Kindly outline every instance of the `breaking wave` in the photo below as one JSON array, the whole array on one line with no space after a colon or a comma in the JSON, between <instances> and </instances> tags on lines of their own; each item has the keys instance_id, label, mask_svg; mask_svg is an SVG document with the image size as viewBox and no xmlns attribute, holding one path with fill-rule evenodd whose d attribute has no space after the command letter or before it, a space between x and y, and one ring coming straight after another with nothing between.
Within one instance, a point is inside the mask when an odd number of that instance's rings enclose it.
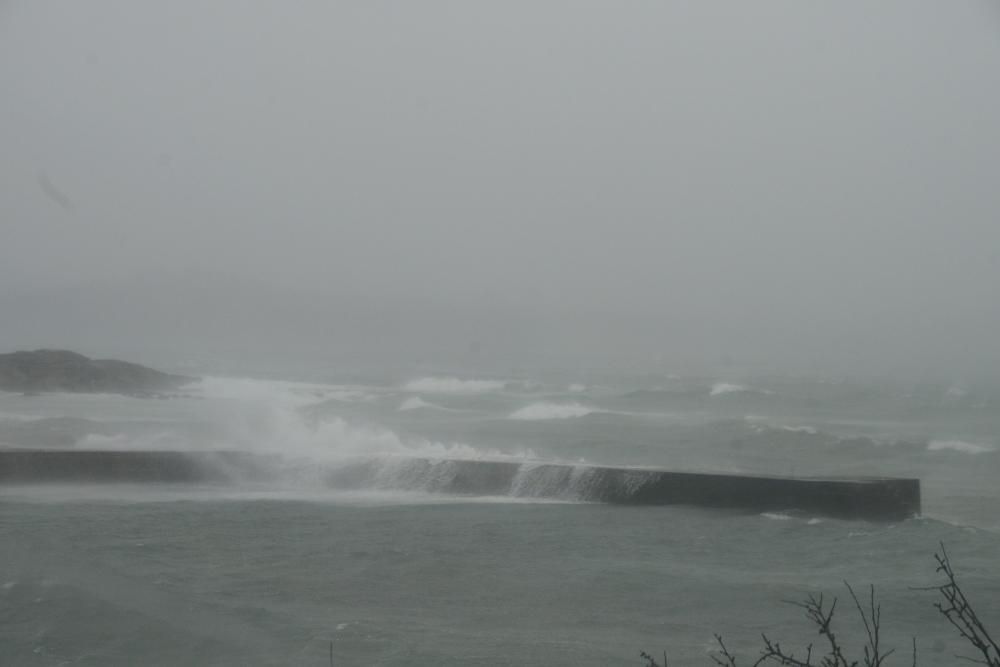
<instances>
[{"instance_id":1,"label":"breaking wave","mask_svg":"<svg viewBox=\"0 0 1000 667\"><path fill-rule=\"evenodd\" d=\"M577 418L593 414L595 410L578 403L558 403L542 402L532 404L517 410L509 415L509 419L529 421Z\"/></svg>"},{"instance_id":2,"label":"breaking wave","mask_svg":"<svg viewBox=\"0 0 1000 667\"><path fill-rule=\"evenodd\" d=\"M432 408L436 407L417 396L413 396L404 400L397 409L399 411L409 411L426 408Z\"/></svg>"},{"instance_id":3,"label":"breaking wave","mask_svg":"<svg viewBox=\"0 0 1000 667\"><path fill-rule=\"evenodd\" d=\"M202 391L208 400L202 406L211 424L211 441L190 444L195 449L231 449L323 461L360 457L395 455L468 459L486 456L527 456L529 452L504 453L487 449L479 449L461 442L442 442L420 437L404 435L375 423L347 419L330 411L329 391L335 386L214 377L203 380ZM438 407L417 397L410 397L399 409ZM125 444L111 441L102 444L112 446Z\"/></svg>"},{"instance_id":4,"label":"breaking wave","mask_svg":"<svg viewBox=\"0 0 1000 667\"><path fill-rule=\"evenodd\" d=\"M739 393L755 393L769 395L775 393L769 390L759 389L738 384L725 382L717 382L711 388L709 394L714 397L728 394Z\"/></svg>"},{"instance_id":5,"label":"breaking wave","mask_svg":"<svg viewBox=\"0 0 1000 667\"><path fill-rule=\"evenodd\" d=\"M401 389L411 392L421 392L443 394L477 394L501 390L505 388L506 382L494 380L465 380L454 377L425 377L407 382Z\"/></svg>"},{"instance_id":6,"label":"breaking wave","mask_svg":"<svg viewBox=\"0 0 1000 667\"><path fill-rule=\"evenodd\" d=\"M933 440L928 443L927 448L930 451L952 451L969 454L981 454L996 451L993 447L981 444L967 442L959 440Z\"/></svg>"},{"instance_id":7,"label":"breaking wave","mask_svg":"<svg viewBox=\"0 0 1000 667\"><path fill-rule=\"evenodd\" d=\"M805 516L800 512L792 510L793 511L771 512L764 512L759 515L762 517L774 521L800 521L810 526L820 524L824 522L823 518L816 517L806 518L807 514Z\"/></svg>"},{"instance_id":8,"label":"breaking wave","mask_svg":"<svg viewBox=\"0 0 1000 667\"><path fill-rule=\"evenodd\" d=\"M736 384L720 382L713 385L710 391L710 395L715 396L731 393L745 392L749 390L744 386Z\"/></svg>"},{"instance_id":9,"label":"breaking wave","mask_svg":"<svg viewBox=\"0 0 1000 667\"><path fill-rule=\"evenodd\" d=\"M817 428L809 426L793 426L785 425L780 427L781 430L793 433L801 433L809 435L818 435L819 431Z\"/></svg>"},{"instance_id":10,"label":"breaking wave","mask_svg":"<svg viewBox=\"0 0 1000 667\"><path fill-rule=\"evenodd\" d=\"M379 426L363 426L350 423L339 417L320 422L314 428L295 434L299 437L284 444L295 446L289 453L309 455L318 458L351 458L360 456L387 455L398 455L440 458L477 459L486 456L498 457L503 455L496 451L483 451L463 443L444 443L416 437L405 437L392 430Z\"/></svg>"}]
</instances>

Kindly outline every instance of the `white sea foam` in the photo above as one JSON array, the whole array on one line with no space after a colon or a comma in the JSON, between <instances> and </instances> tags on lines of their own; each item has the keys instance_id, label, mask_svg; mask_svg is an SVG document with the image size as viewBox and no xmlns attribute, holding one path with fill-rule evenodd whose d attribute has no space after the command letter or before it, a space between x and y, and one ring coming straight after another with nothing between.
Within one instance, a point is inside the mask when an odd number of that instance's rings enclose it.
<instances>
[{"instance_id":1,"label":"white sea foam","mask_svg":"<svg viewBox=\"0 0 1000 667\"><path fill-rule=\"evenodd\" d=\"M713 385L710 391L710 396L718 396L735 393L747 393L774 394L769 390L759 389L743 385L726 382L718 382Z\"/></svg>"},{"instance_id":2,"label":"white sea foam","mask_svg":"<svg viewBox=\"0 0 1000 667\"><path fill-rule=\"evenodd\" d=\"M440 407L423 400L423 399L418 396L411 396L403 401L398 408L398 411L409 411L421 409L441 409Z\"/></svg>"},{"instance_id":3,"label":"white sea foam","mask_svg":"<svg viewBox=\"0 0 1000 667\"><path fill-rule=\"evenodd\" d=\"M793 519L790 515L782 513L764 512L760 516L773 520L785 521Z\"/></svg>"},{"instance_id":4,"label":"white sea foam","mask_svg":"<svg viewBox=\"0 0 1000 667\"><path fill-rule=\"evenodd\" d=\"M568 386L568 391L574 393L581 393L586 391L587 389L586 385L579 383L573 383Z\"/></svg>"},{"instance_id":5,"label":"white sea foam","mask_svg":"<svg viewBox=\"0 0 1000 667\"><path fill-rule=\"evenodd\" d=\"M335 388L323 392L324 397L328 399L346 403L369 402L376 399L376 395L364 390L349 388Z\"/></svg>"},{"instance_id":6,"label":"white sea foam","mask_svg":"<svg viewBox=\"0 0 1000 667\"><path fill-rule=\"evenodd\" d=\"M817 435L818 431L815 427L807 426L789 426L788 425L779 427L784 431L796 433L802 433L810 435Z\"/></svg>"},{"instance_id":7,"label":"white sea foam","mask_svg":"<svg viewBox=\"0 0 1000 667\"><path fill-rule=\"evenodd\" d=\"M796 425L774 424L769 417L754 415L745 415L743 419L754 432L761 433L778 430L793 433L800 433L810 435L819 435L819 430L815 427L804 425Z\"/></svg>"},{"instance_id":8,"label":"white sea foam","mask_svg":"<svg viewBox=\"0 0 1000 667\"><path fill-rule=\"evenodd\" d=\"M993 447L987 445L967 442L959 440L933 440L928 443L927 448L930 451L953 451L970 454L980 454L995 451Z\"/></svg>"},{"instance_id":9,"label":"white sea foam","mask_svg":"<svg viewBox=\"0 0 1000 667\"><path fill-rule=\"evenodd\" d=\"M311 425L293 415L279 414L274 415L268 429L257 437L264 436L256 444L257 448L274 450L294 455L304 455L313 458L331 459L391 455L399 455L441 458L479 458L490 455L499 456L498 452L482 451L463 443L444 443L421 438L406 437L382 426L353 424L340 417L330 418Z\"/></svg>"},{"instance_id":10,"label":"white sea foam","mask_svg":"<svg viewBox=\"0 0 1000 667\"><path fill-rule=\"evenodd\" d=\"M713 385L710 391L710 396L718 396L727 394L747 392L751 391L749 388L743 385L725 382L720 382Z\"/></svg>"},{"instance_id":11,"label":"white sea foam","mask_svg":"<svg viewBox=\"0 0 1000 667\"><path fill-rule=\"evenodd\" d=\"M715 396L731 393L735 393L749 391L745 386L731 383L721 382L713 385L710 392L710 395Z\"/></svg>"},{"instance_id":12,"label":"white sea foam","mask_svg":"<svg viewBox=\"0 0 1000 667\"><path fill-rule=\"evenodd\" d=\"M582 417L594 413L595 410L578 403L560 403L540 402L526 406L510 414L508 419L529 421L542 420L564 419Z\"/></svg>"},{"instance_id":13,"label":"white sea foam","mask_svg":"<svg viewBox=\"0 0 1000 667\"><path fill-rule=\"evenodd\" d=\"M492 380L465 380L454 377L425 377L410 381L403 385L403 390L413 392L420 392L444 394L478 394L502 390L506 383L502 381Z\"/></svg>"},{"instance_id":14,"label":"white sea foam","mask_svg":"<svg viewBox=\"0 0 1000 667\"><path fill-rule=\"evenodd\" d=\"M204 401L197 404L199 419L205 424L198 441L193 441L182 432L163 430L145 434L87 435L75 446L85 449L225 449L281 454L294 458L328 461L357 457L400 456L461 459L534 457L532 452L502 452L491 449L478 449L462 442L442 442L403 435L377 424L357 423L336 415L325 415L309 408L326 402L332 386L238 378L207 377L196 387Z\"/></svg>"}]
</instances>

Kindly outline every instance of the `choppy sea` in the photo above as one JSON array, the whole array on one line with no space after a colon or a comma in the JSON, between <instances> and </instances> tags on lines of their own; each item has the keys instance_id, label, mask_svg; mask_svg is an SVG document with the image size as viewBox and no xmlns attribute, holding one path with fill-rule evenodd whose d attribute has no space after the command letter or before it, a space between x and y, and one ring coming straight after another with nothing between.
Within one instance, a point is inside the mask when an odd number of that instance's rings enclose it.
<instances>
[{"instance_id":1,"label":"choppy sea","mask_svg":"<svg viewBox=\"0 0 1000 667\"><path fill-rule=\"evenodd\" d=\"M916 589L937 583L933 554L944 542L966 592L986 622L1000 634L1000 392L997 386L788 378L608 376L310 378L310 382L211 376L163 398L60 394L28 396L0 392L0 447L187 450L240 449L326 466L361 456L397 461L409 456L652 466L681 470L806 475L919 476L923 485L923 516L894 523L837 520L796 511L757 513L684 507L622 507L579 502L569 487L554 497L449 495L384 476L367 488L333 488L290 475L280 483L219 485L137 484L0 485L0 665L640 665L639 651L667 655L671 665L709 665L716 632L750 664L758 652L761 632L803 648L817 636L791 602L813 592L845 597L844 580L864 590L872 583L882 603L884 643L900 647L896 663L909 665L911 637L916 636L920 665L957 665L965 647L934 609L935 592ZM843 602L837 614L851 646L861 625Z\"/></svg>"}]
</instances>

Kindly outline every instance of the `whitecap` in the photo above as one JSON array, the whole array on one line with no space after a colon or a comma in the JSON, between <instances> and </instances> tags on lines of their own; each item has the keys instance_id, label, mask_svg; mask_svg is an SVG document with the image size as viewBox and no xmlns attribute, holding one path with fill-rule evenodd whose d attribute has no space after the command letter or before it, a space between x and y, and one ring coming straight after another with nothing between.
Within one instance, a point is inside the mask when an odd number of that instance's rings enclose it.
<instances>
[{"instance_id":1,"label":"whitecap","mask_svg":"<svg viewBox=\"0 0 1000 667\"><path fill-rule=\"evenodd\" d=\"M713 385L710 391L710 396L717 396L734 393L755 393L769 395L775 393L769 390L761 389L733 383L725 382L718 382Z\"/></svg>"},{"instance_id":2,"label":"whitecap","mask_svg":"<svg viewBox=\"0 0 1000 667\"><path fill-rule=\"evenodd\" d=\"M461 442L442 442L401 434L377 424L360 424L308 409L317 405L316 398L325 398L331 392L354 388L343 385L326 385L241 378L206 377L200 389L208 400L206 416L211 424L212 439L200 444L206 447L273 453L318 460L334 460L342 458L393 455L452 458L474 458L499 454L491 450L482 450ZM124 436L91 436L77 446L102 449L145 448L172 448L169 434L158 434L147 442ZM421 404L409 403L413 408Z\"/></svg>"},{"instance_id":3,"label":"whitecap","mask_svg":"<svg viewBox=\"0 0 1000 667\"><path fill-rule=\"evenodd\" d=\"M595 410L578 403L556 403L542 402L532 404L519 409L509 415L509 419L530 421L575 418L582 417L594 413Z\"/></svg>"},{"instance_id":4,"label":"whitecap","mask_svg":"<svg viewBox=\"0 0 1000 667\"><path fill-rule=\"evenodd\" d=\"M425 401L418 396L411 396L403 401L397 409L399 411L410 411L420 409L433 409L439 407Z\"/></svg>"},{"instance_id":5,"label":"whitecap","mask_svg":"<svg viewBox=\"0 0 1000 667\"><path fill-rule=\"evenodd\" d=\"M375 400L376 396L369 392L359 389L343 388L339 388L323 392L323 396L327 399L345 403L368 402Z\"/></svg>"},{"instance_id":6,"label":"whitecap","mask_svg":"<svg viewBox=\"0 0 1000 667\"><path fill-rule=\"evenodd\" d=\"M424 377L409 382L403 385L403 390L413 392L420 392L444 394L476 394L502 390L506 383L502 381L492 380L465 380L454 377Z\"/></svg>"},{"instance_id":7,"label":"whitecap","mask_svg":"<svg viewBox=\"0 0 1000 667\"><path fill-rule=\"evenodd\" d=\"M927 448L930 451L953 451L970 454L980 454L995 451L993 447L986 445L957 440L933 440L928 443Z\"/></svg>"},{"instance_id":8,"label":"whitecap","mask_svg":"<svg viewBox=\"0 0 1000 667\"><path fill-rule=\"evenodd\" d=\"M782 426L780 429L789 432L798 433L802 433L810 435L817 435L818 431L815 427L807 426Z\"/></svg>"}]
</instances>

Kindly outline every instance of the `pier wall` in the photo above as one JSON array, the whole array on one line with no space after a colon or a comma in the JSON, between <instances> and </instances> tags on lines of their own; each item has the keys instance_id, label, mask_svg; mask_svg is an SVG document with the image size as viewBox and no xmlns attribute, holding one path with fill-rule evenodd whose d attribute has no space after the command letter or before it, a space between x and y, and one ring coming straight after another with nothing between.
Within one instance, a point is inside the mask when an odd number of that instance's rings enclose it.
<instances>
[{"instance_id":1,"label":"pier wall","mask_svg":"<svg viewBox=\"0 0 1000 667\"><path fill-rule=\"evenodd\" d=\"M898 521L921 513L920 481L916 479L882 478L822 478L680 472L653 469L510 461L437 459L390 457L363 459L346 462L297 464L278 457L231 451L204 452L49 450L0 450L0 483L237 483L241 482L315 484L336 489L369 488L467 495L557 499L629 505L680 505L740 509L754 512L796 510L823 516Z\"/></svg>"}]
</instances>

